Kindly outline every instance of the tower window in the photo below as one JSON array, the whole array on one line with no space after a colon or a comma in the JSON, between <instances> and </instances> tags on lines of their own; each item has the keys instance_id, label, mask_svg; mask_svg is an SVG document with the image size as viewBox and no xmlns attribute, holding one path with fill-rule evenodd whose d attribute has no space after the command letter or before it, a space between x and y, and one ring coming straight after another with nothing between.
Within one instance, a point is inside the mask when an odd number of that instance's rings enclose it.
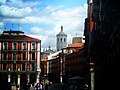
<instances>
[{"instance_id":1,"label":"tower window","mask_svg":"<svg viewBox=\"0 0 120 90\"><path fill-rule=\"evenodd\" d=\"M59 38L57 38L58 43L59 42Z\"/></svg>"},{"instance_id":2,"label":"tower window","mask_svg":"<svg viewBox=\"0 0 120 90\"><path fill-rule=\"evenodd\" d=\"M61 37L61 41L62 43L62 39Z\"/></svg>"},{"instance_id":3,"label":"tower window","mask_svg":"<svg viewBox=\"0 0 120 90\"><path fill-rule=\"evenodd\" d=\"M64 37L64 42L66 42L66 39Z\"/></svg>"}]
</instances>

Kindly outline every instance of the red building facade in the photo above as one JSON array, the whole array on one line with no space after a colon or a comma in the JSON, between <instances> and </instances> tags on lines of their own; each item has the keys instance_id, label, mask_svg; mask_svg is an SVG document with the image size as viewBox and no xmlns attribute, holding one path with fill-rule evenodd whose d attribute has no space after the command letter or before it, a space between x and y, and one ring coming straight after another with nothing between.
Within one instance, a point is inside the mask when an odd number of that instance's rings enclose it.
<instances>
[{"instance_id":1,"label":"red building facade","mask_svg":"<svg viewBox=\"0 0 120 90\"><path fill-rule=\"evenodd\" d=\"M85 78L86 80L86 82L89 77L88 73L89 69L89 64L86 57L85 57L84 53L84 49L83 48L81 49L80 50L66 55L65 58L65 78L66 76L67 80L65 80L67 83L69 78L73 77L78 76Z\"/></svg>"},{"instance_id":2,"label":"red building facade","mask_svg":"<svg viewBox=\"0 0 120 90\"><path fill-rule=\"evenodd\" d=\"M15 85L19 86L19 88L24 86L26 83L30 83L39 82L40 66L40 60L41 40L24 35L24 32L20 31L13 31L9 30L11 31L3 31L3 32L0 36L0 68L0 81L1 85L5 83L15 84Z\"/></svg>"}]
</instances>

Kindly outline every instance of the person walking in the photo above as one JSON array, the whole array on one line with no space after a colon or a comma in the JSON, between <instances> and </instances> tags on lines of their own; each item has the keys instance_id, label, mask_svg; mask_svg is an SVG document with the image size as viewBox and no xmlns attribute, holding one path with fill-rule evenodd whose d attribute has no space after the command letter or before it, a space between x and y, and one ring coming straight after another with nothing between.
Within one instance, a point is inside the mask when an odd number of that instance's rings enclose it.
<instances>
[{"instance_id":1,"label":"person walking","mask_svg":"<svg viewBox=\"0 0 120 90\"><path fill-rule=\"evenodd\" d=\"M45 86L45 90L48 90L48 84L46 82Z\"/></svg>"}]
</instances>

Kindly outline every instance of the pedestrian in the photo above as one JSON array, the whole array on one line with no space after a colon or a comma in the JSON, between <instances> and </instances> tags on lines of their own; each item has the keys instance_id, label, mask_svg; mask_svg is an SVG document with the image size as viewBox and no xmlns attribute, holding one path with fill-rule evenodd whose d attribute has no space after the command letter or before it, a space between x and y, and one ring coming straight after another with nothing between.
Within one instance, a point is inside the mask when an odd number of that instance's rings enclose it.
<instances>
[{"instance_id":1,"label":"pedestrian","mask_svg":"<svg viewBox=\"0 0 120 90\"><path fill-rule=\"evenodd\" d=\"M46 82L45 86L45 90L48 90L48 84Z\"/></svg>"},{"instance_id":2,"label":"pedestrian","mask_svg":"<svg viewBox=\"0 0 120 90\"><path fill-rule=\"evenodd\" d=\"M41 82L40 85L40 90L43 90L43 86Z\"/></svg>"},{"instance_id":3,"label":"pedestrian","mask_svg":"<svg viewBox=\"0 0 120 90\"><path fill-rule=\"evenodd\" d=\"M38 82L36 86L35 85L36 90L40 90L40 84Z\"/></svg>"}]
</instances>

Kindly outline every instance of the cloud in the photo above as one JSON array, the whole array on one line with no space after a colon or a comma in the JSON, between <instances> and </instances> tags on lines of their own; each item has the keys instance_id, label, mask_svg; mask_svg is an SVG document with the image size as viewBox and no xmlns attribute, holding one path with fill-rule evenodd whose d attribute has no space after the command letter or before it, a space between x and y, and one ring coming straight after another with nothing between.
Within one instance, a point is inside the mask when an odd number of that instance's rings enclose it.
<instances>
[{"instance_id":1,"label":"cloud","mask_svg":"<svg viewBox=\"0 0 120 90\"><path fill-rule=\"evenodd\" d=\"M1 5L5 4L6 0L0 0L0 5Z\"/></svg>"},{"instance_id":2,"label":"cloud","mask_svg":"<svg viewBox=\"0 0 120 90\"><path fill-rule=\"evenodd\" d=\"M78 18L79 17L84 17L86 15L86 11L87 5L85 3L83 6L71 8L67 8L62 10L57 10L59 11L52 12L52 15L56 17L56 16L60 18L55 18L58 19L64 18L62 19L66 18L66 19L70 17Z\"/></svg>"},{"instance_id":3,"label":"cloud","mask_svg":"<svg viewBox=\"0 0 120 90\"><path fill-rule=\"evenodd\" d=\"M38 27L32 27L30 30L30 34L39 35L43 34L43 32L42 28Z\"/></svg>"},{"instance_id":4,"label":"cloud","mask_svg":"<svg viewBox=\"0 0 120 90\"><path fill-rule=\"evenodd\" d=\"M38 5L41 4L40 1L27 1L27 0L23 2L22 0L0 0L0 4L2 5L6 4L6 5L18 8L20 7L24 8L22 7L33 7Z\"/></svg>"},{"instance_id":5,"label":"cloud","mask_svg":"<svg viewBox=\"0 0 120 90\"><path fill-rule=\"evenodd\" d=\"M4 18L22 18L31 14L32 10L30 7L21 8L19 9L14 7L10 7L6 5L1 5L0 8L1 11L0 16L2 16Z\"/></svg>"},{"instance_id":6,"label":"cloud","mask_svg":"<svg viewBox=\"0 0 120 90\"><path fill-rule=\"evenodd\" d=\"M55 23L55 26L57 24L57 26L61 27L58 25L63 25L64 27L64 33L65 31L68 35L69 34L73 35L74 33L78 33L78 36L82 31L83 33L84 25L84 19L86 18L87 12L87 8L86 10L87 6L85 3L83 6L78 7L70 8L59 10L55 12L52 12L51 16L55 18L53 19L58 23ZM74 31L72 34L71 31Z\"/></svg>"},{"instance_id":7,"label":"cloud","mask_svg":"<svg viewBox=\"0 0 120 90\"><path fill-rule=\"evenodd\" d=\"M3 22L0 22L0 28L3 28L4 26Z\"/></svg>"},{"instance_id":8,"label":"cloud","mask_svg":"<svg viewBox=\"0 0 120 90\"><path fill-rule=\"evenodd\" d=\"M40 2L38 1L27 1L23 2L22 0L0 0L0 15L3 19L3 23L11 23L9 22L13 23L17 23L20 22L21 23L25 23L22 21L26 20L26 17L28 17L35 14L33 13L36 13L35 10L35 8L32 8L40 4Z\"/></svg>"},{"instance_id":9,"label":"cloud","mask_svg":"<svg viewBox=\"0 0 120 90\"><path fill-rule=\"evenodd\" d=\"M50 19L48 18L50 17L40 16L42 17L31 16L27 16L29 17L25 17L22 21L22 22L29 23L37 23L35 24L39 23L39 24L43 23L48 24L54 22Z\"/></svg>"}]
</instances>

